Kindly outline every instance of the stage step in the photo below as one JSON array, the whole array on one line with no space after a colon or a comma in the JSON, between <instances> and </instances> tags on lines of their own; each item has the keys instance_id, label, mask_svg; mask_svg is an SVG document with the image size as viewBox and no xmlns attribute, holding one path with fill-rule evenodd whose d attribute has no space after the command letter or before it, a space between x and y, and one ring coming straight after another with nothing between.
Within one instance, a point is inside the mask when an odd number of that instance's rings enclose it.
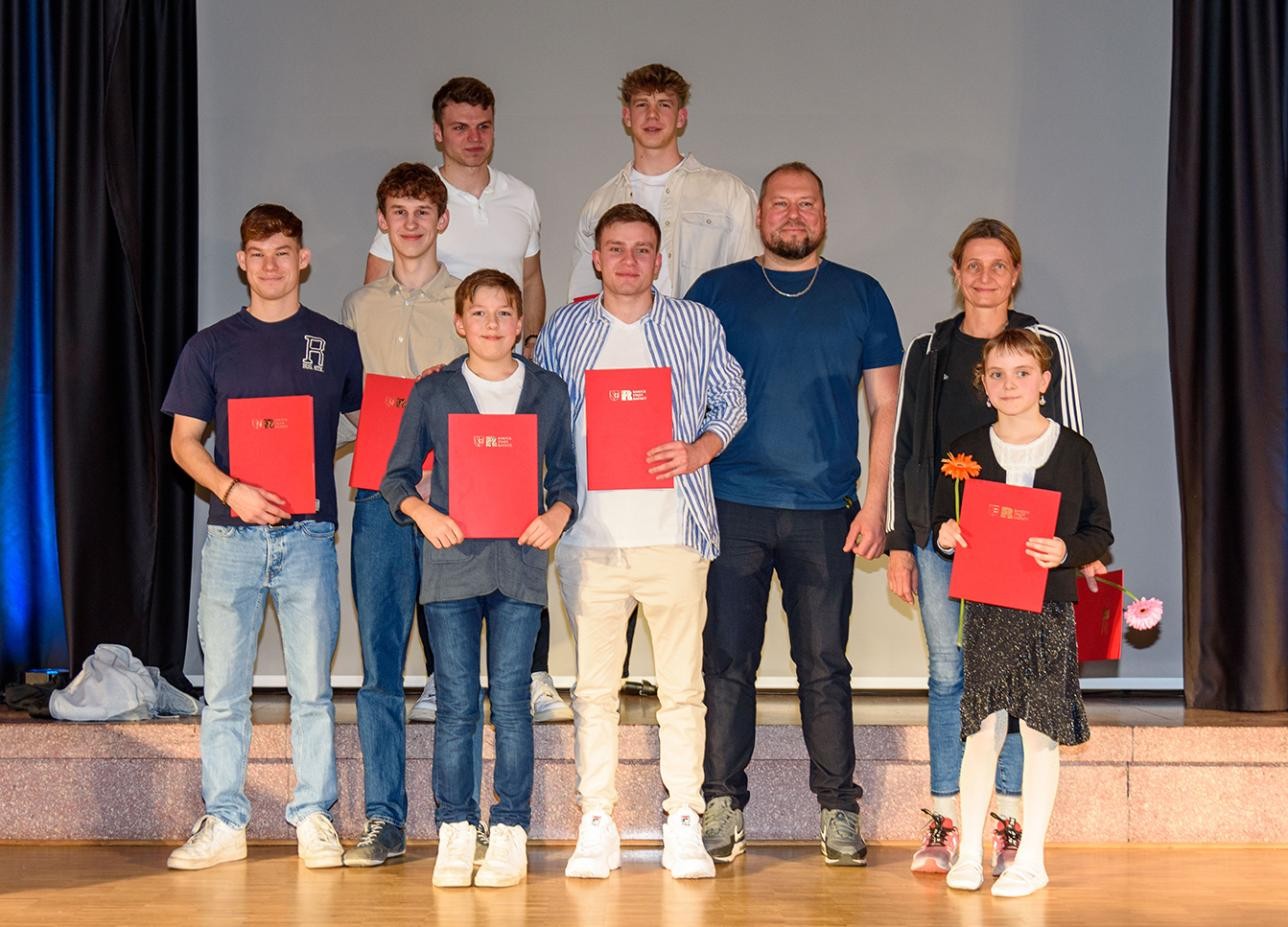
<instances>
[{"instance_id":1,"label":"stage step","mask_svg":"<svg viewBox=\"0 0 1288 927\"><path fill-rule=\"evenodd\" d=\"M1061 784L1049 839L1066 843L1286 843L1276 810L1288 806L1288 715L1245 715L1185 711L1177 699L1087 699L1094 732L1089 744L1062 750ZM0 840L180 840L200 813L199 727L195 720L93 725L35 721L0 708ZM863 787L863 834L871 840L905 841L919 838L929 780L924 698L856 697L857 779ZM749 771L752 800L745 819L750 840L810 840L817 836L817 806L808 788L808 763L792 696L762 696L755 755ZM620 735L619 804L615 817L624 839L659 840L663 792L657 771L658 730L652 715L657 703L626 698ZM281 816L293 785L285 696L258 694L247 788L254 810L251 839L290 839L294 833ZM575 840L577 826L571 723L537 726L532 839ZM349 840L363 829L362 765L351 693L336 697L340 799L334 811L338 831ZM431 783L433 725L412 724L408 736L409 837L426 840L435 837ZM493 746L490 727L485 735L484 795L490 794Z\"/></svg>"}]
</instances>

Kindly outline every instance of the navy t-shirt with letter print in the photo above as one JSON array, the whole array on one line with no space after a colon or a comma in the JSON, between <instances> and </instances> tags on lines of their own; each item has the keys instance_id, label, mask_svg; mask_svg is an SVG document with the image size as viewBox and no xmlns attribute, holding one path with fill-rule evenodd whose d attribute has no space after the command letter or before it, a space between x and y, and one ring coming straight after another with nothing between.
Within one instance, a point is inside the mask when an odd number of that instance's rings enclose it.
<instances>
[{"instance_id":1,"label":"navy t-shirt with letter print","mask_svg":"<svg viewBox=\"0 0 1288 927\"><path fill-rule=\"evenodd\" d=\"M262 322L245 309L196 333L184 347L163 403L162 412L215 422L215 464L228 472L228 399L309 394L313 398L314 458L318 511L293 519L337 522L334 459L339 414L360 409L363 371L356 333L338 323L302 306L294 315L277 322ZM211 496L208 524L236 526L245 524L232 516L229 508Z\"/></svg>"}]
</instances>

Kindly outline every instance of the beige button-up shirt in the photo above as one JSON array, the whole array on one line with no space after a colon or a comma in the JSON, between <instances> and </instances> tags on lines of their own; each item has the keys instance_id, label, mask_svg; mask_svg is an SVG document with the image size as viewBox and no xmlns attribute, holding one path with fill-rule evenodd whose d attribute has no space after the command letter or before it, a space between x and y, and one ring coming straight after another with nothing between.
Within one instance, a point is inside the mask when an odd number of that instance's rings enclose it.
<instances>
[{"instance_id":1,"label":"beige button-up shirt","mask_svg":"<svg viewBox=\"0 0 1288 927\"><path fill-rule=\"evenodd\" d=\"M446 266L441 266L439 271L423 288L412 290L403 287L390 273L349 294L344 300L341 316L342 323L357 333L364 369L368 373L402 377L415 377L428 367L449 362L467 351L465 343L454 327L455 293L459 281L448 273Z\"/></svg>"}]
</instances>

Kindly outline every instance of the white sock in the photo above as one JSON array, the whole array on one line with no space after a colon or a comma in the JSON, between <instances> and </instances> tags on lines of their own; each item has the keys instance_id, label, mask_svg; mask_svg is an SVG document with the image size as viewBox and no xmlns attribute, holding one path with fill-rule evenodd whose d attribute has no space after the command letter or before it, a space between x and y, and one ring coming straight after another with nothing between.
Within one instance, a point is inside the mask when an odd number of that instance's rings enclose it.
<instances>
[{"instance_id":1,"label":"white sock","mask_svg":"<svg viewBox=\"0 0 1288 927\"><path fill-rule=\"evenodd\" d=\"M1053 739L1021 722L1020 727L1025 759L1022 786L1024 801L1023 835L1014 866L1037 873L1045 873L1044 850L1047 829L1054 804L1059 778L1059 746Z\"/></svg>"},{"instance_id":2,"label":"white sock","mask_svg":"<svg viewBox=\"0 0 1288 927\"><path fill-rule=\"evenodd\" d=\"M1021 796L997 794L995 801L997 814L1004 818L1012 818L1017 821L1021 821L1022 809Z\"/></svg>"},{"instance_id":3,"label":"white sock","mask_svg":"<svg viewBox=\"0 0 1288 927\"><path fill-rule=\"evenodd\" d=\"M958 799L957 795L947 796L940 796L936 795L932 797L931 806L931 810L945 818L952 820L955 824L959 822Z\"/></svg>"},{"instance_id":4,"label":"white sock","mask_svg":"<svg viewBox=\"0 0 1288 927\"><path fill-rule=\"evenodd\" d=\"M966 739L960 776L961 836L959 861L980 863L982 859L982 840L987 813L992 795L997 763L1007 733L1007 712L1003 710L989 715L982 723L980 729Z\"/></svg>"}]
</instances>

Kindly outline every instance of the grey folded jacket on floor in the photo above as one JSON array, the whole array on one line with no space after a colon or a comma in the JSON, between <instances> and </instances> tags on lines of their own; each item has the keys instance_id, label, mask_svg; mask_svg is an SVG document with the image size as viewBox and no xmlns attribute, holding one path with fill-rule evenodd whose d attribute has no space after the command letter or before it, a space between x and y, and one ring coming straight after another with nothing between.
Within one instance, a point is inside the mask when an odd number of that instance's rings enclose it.
<instances>
[{"instance_id":1,"label":"grey folded jacket on floor","mask_svg":"<svg viewBox=\"0 0 1288 927\"><path fill-rule=\"evenodd\" d=\"M81 670L67 687L51 694L49 705L50 714L56 719L71 721L126 721L147 720L160 716L192 716L199 711L199 702L166 681L155 667L146 667L124 645L100 644L84 662Z\"/></svg>"}]
</instances>

